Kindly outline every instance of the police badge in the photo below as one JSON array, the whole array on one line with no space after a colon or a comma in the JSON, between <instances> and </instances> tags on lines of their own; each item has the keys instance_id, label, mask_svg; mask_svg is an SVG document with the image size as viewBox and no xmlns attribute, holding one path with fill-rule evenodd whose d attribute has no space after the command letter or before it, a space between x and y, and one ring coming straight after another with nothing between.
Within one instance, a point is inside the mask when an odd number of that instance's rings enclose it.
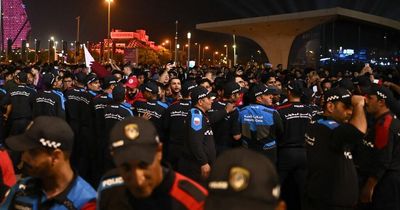
<instances>
[{"instance_id":1,"label":"police badge","mask_svg":"<svg viewBox=\"0 0 400 210\"><path fill-rule=\"evenodd\" d=\"M140 133L139 134L139 129L137 124L129 124L124 127L125 135L129 140L136 140Z\"/></svg>"},{"instance_id":2,"label":"police badge","mask_svg":"<svg viewBox=\"0 0 400 210\"><path fill-rule=\"evenodd\" d=\"M241 191L247 188L247 187L249 183L250 176L250 172L247 169L239 167L233 167L232 169L231 167L229 178L229 184L234 191Z\"/></svg>"}]
</instances>

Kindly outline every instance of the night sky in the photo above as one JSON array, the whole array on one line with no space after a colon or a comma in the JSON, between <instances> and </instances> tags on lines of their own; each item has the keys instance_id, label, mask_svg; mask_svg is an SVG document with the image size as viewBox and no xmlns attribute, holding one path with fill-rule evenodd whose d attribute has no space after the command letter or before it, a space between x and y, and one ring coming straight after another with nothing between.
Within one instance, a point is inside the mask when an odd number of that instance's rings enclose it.
<instances>
[{"instance_id":1,"label":"night sky","mask_svg":"<svg viewBox=\"0 0 400 210\"><path fill-rule=\"evenodd\" d=\"M166 39L173 39L175 32L175 20L179 20L179 38L186 41L186 33L191 30L193 42L199 42L212 45L221 44L220 49L224 49L222 44L232 42L231 36L199 31L195 30L195 25L201 23L240 18L252 17L269 15L334 7L338 6L361 11L394 19L400 21L400 7L399 0L278 0L154 0L113 0L111 12L112 16L111 27L117 29L121 29L125 31L133 31L137 29L145 29L151 40L159 44ZM24 0L32 27L31 40L36 39L47 40L52 34L58 40L75 40L76 34L76 17L81 16L81 40L100 41L107 35L107 3L103 0ZM247 40L238 38L244 43L249 44Z\"/></svg>"}]
</instances>

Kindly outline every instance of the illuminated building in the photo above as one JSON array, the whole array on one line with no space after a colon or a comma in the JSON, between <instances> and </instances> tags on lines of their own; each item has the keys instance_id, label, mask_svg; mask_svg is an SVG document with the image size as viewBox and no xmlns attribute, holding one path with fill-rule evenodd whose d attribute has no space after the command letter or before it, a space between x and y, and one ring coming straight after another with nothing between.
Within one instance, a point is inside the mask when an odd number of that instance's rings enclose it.
<instances>
[{"instance_id":1,"label":"illuminated building","mask_svg":"<svg viewBox=\"0 0 400 210\"><path fill-rule=\"evenodd\" d=\"M21 0L0 0L1 10L3 15L1 19L1 39L2 49L7 49L7 39L11 39L13 42L12 48L20 48L23 40L27 40L29 34L31 29L31 26L27 14L25 10L25 6Z\"/></svg>"}]
</instances>

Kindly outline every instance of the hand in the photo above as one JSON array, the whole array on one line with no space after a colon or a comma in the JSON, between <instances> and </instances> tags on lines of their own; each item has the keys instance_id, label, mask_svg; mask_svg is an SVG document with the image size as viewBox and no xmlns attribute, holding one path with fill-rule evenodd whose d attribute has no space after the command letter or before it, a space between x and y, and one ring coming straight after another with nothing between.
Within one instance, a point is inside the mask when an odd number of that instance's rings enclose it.
<instances>
[{"instance_id":1,"label":"hand","mask_svg":"<svg viewBox=\"0 0 400 210\"><path fill-rule=\"evenodd\" d=\"M372 202L372 198L374 191L374 189L377 183L377 180L375 178L369 177L367 181L362 189L361 188L360 201L362 203L368 203Z\"/></svg>"},{"instance_id":2,"label":"hand","mask_svg":"<svg viewBox=\"0 0 400 210\"><path fill-rule=\"evenodd\" d=\"M140 117L141 117L146 120L150 120L152 116L151 115L149 112L145 112L147 113L143 113Z\"/></svg>"},{"instance_id":3,"label":"hand","mask_svg":"<svg viewBox=\"0 0 400 210\"><path fill-rule=\"evenodd\" d=\"M209 164L204 164L206 165L202 165L201 168L201 176L204 178L208 178L209 174L210 174L211 168Z\"/></svg>"},{"instance_id":4,"label":"hand","mask_svg":"<svg viewBox=\"0 0 400 210\"><path fill-rule=\"evenodd\" d=\"M227 103L227 105L225 107L226 112L229 113L233 112L235 109L236 108L234 104L230 103Z\"/></svg>"},{"instance_id":5,"label":"hand","mask_svg":"<svg viewBox=\"0 0 400 210\"><path fill-rule=\"evenodd\" d=\"M353 106L362 106L362 108L365 104L365 97L363 96L357 95L353 95L351 99L351 102Z\"/></svg>"},{"instance_id":6,"label":"hand","mask_svg":"<svg viewBox=\"0 0 400 210\"><path fill-rule=\"evenodd\" d=\"M390 88L393 83L386 81L382 84L385 86Z\"/></svg>"}]
</instances>

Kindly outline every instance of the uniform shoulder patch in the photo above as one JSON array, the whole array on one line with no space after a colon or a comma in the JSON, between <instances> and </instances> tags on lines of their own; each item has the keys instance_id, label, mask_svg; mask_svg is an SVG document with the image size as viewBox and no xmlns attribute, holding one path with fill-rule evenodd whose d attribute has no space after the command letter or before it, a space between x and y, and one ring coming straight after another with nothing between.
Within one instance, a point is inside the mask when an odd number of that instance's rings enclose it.
<instances>
[{"instance_id":1,"label":"uniform shoulder patch","mask_svg":"<svg viewBox=\"0 0 400 210\"><path fill-rule=\"evenodd\" d=\"M203 192L190 182L187 180L180 180L178 183L178 187L188 194L192 196L197 202L201 202L205 200L206 196Z\"/></svg>"},{"instance_id":2,"label":"uniform shoulder patch","mask_svg":"<svg viewBox=\"0 0 400 210\"><path fill-rule=\"evenodd\" d=\"M192 109L191 112L191 128L195 130L195 131L199 131L202 127L202 119L203 117L200 111L196 109Z\"/></svg>"},{"instance_id":3,"label":"uniform shoulder patch","mask_svg":"<svg viewBox=\"0 0 400 210\"><path fill-rule=\"evenodd\" d=\"M316 122L327 127L332 130L338 127L340 124L335 121L331 120L320 119Z\"/></svg>"}]
</instances>

